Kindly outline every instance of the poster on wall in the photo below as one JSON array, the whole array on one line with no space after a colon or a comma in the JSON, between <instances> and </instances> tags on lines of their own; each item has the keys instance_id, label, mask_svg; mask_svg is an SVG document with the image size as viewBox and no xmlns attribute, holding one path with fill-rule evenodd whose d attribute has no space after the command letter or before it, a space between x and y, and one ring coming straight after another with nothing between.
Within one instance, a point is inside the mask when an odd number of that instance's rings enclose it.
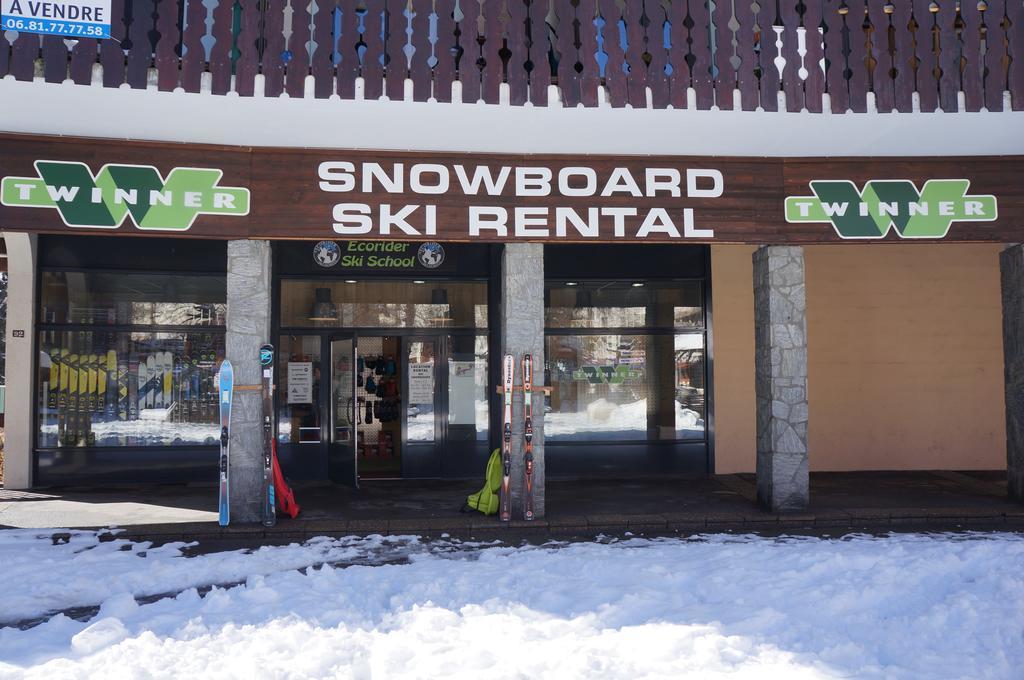
<instances>
[{"instance_id":1,"label":"poster on wall","mask_svg":"<svg viewBox=\"0 0 1024 680\"><path fill-rule=\"evenodd\" d=\"M313 402L313 367L312 362L289 362L287 373L288 382L287 391L288 395L287 400L289 404L308 404Z\"/></svg>"},{"instance_id":2,"label":"poster on wall","mask_svg":"<svg viewBox=\"0 0 1024 680\"><path fill-rule=\"evenodd\" d=\"M417 405L432 405L434 400L433 368L434 370L433 362L426 363L409 364L409 403Z\"/></svg>"},{"instance_id":3,"label":"poster on wall","mask_svg":"<svg viewBox=\"0 0 1024 680\"><path fill-rule=\"evenodd\" d=\"M111 37L111 0L0 0L0 30L78 37L98 38L103 39Z\"/></svg>"}]
</instances>

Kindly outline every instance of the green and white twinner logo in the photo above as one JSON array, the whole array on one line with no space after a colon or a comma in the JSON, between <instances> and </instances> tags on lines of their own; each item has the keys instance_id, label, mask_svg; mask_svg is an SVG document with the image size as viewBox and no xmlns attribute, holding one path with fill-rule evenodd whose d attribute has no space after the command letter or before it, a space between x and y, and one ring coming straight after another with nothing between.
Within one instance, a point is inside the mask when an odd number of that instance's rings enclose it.
<instances>
[{"instance_id":1,"label":"green and white twinner logo","mask_svg":"<svg viewBox=\"0 0 1024 680\"><path fill-rule=\"evenodd\" d=\"M862 192L849 180L816 180L809 183L814 196L786 197L785 202L785 216L788 223L821 222L831 223L839 236L845 239L883 239L893 226L901 239L944 238L954 221L993 221L997 219L997 205L995 195L967 195L970 181L966 179L927 180L920 192L910 180L871 180L866 183Z\"/></svg>"},{"instance_id":2,"label":"green and white twinner logo","mask_svg":"<svg viewBox=\"0 0 1024 680\"><path fill-rule=\"evenodd\" d=\"M0 203L12 207L56 208L66 226L113 229L119 227L128 215L140 230L185 231L190 228L198 215L248 215L250 195L246 188L216 186L223 174L222 170L186 167L173 168L165 180L154 166L105 164L94 177L86 163L40 160L34 163L38 177L4 177L0 186Z\"/></svg>"}]
</instances>

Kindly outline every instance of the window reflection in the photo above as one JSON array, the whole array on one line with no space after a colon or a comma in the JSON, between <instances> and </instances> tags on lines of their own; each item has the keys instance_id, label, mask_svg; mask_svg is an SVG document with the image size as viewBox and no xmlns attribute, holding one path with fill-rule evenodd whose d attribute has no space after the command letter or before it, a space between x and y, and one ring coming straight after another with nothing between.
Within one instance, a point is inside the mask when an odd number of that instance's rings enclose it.
<instances>
[{"instance_id":1,"label":"window reflection","mask_svg":"<svg viewBox=\"0 0 1024 680\"><path fill-rule=\"evenodd\" d=\"M393 327L438 328L458 327L487 328L487 301L486 282L421 281L359 281L283 280L281 286L281 316L283 325L297 327L364 327L387 328Z\"/></svg>"},{"instance_id":2,"label":"window reflection","mask_svg":"<svg viewBox=\"0 0 1024 680\"><path fill-rule=\"evenodd\" d=\"M220 326L225 324L226 279L223 275L173 275L83 272L43 272L41 285L40 322L109 325Z\"/></svg>"},{"instance_id":3,"label":"window reflection","mask_svg":"<svg viewBox=\"0 0 1024 680\"><path fill-rule=\"evenodd\" d=\"M703 326L703 309L701 283L692 281L647 282L643 281L589 281L547 281L546 286L546 327L551 328L633 328L654 327L697 328Z\"/></svg>"},{"instance_id":4,"label":"window reflection","mask_svg":"<svg viewBox=\"0 0 1024 680\"><path fill-rule=\"evenodd\" d=\"M552 335L547 338L546 372L551 391L545 415L545 438L549 441L657 441L703 439L705 435L704 334L654 335L610 335Z\"/></svg>"}]
</instances>

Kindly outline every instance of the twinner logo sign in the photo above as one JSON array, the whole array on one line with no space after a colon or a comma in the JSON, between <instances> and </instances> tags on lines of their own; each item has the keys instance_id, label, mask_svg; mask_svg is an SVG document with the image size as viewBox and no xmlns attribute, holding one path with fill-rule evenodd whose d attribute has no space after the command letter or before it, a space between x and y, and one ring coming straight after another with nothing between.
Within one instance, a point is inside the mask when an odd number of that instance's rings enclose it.
<instances>
[{"instance_id":1,"label":"twinner logo sign","mask_svg":"<svg viewBox=\"0 0 1024 680\"><path fill-rule=\"evenodd\" d=\"M830 222L839 236L845 239L884 239L892 226L903 239L944 239L954 221L993 221L997 219L997 199L991 195L967 195L970 181L965 179L927 180L921 191L910 180L870 180L860 192L850 180L819 180L808 183L815 196L786 197L785 202L785 218L789 223Z\"/></svg>"},{"instance_id":2,"label":"twinner logo sign","mask_svg":"<svg viewBox=\"0 0 1024 680\"><path fill-rule=\"evenodd\" d=\"M0 203L6 206L56 209L67 226L75 227L116 229L128 215L140 230L171 231L187 231L199 215L248 215L250 198L249 189L217 186L223 174L220 169L174 168L165 179L154 166L105 164L95 176L84 163L40 160L34 163L38 177L4 177L0 186Z\"/></svg>"}]
</instances>

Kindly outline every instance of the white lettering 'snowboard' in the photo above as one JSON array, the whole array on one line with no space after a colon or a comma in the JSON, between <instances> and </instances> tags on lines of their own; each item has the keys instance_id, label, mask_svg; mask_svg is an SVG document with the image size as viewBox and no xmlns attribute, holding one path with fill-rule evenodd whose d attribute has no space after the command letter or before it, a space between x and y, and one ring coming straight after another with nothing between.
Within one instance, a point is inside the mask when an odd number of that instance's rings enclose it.
<instances>
[{"instance_id":1,"label":"white lettering 'snowboard'","mask_svg":"<svg viewBox=\"0 0 1024 680\"><path fill-rule=\"evenodd\" d=\"M111 0L0 0L0 30L96 38L110 38L111 22Z\"/></svg>"}]
</instances>

